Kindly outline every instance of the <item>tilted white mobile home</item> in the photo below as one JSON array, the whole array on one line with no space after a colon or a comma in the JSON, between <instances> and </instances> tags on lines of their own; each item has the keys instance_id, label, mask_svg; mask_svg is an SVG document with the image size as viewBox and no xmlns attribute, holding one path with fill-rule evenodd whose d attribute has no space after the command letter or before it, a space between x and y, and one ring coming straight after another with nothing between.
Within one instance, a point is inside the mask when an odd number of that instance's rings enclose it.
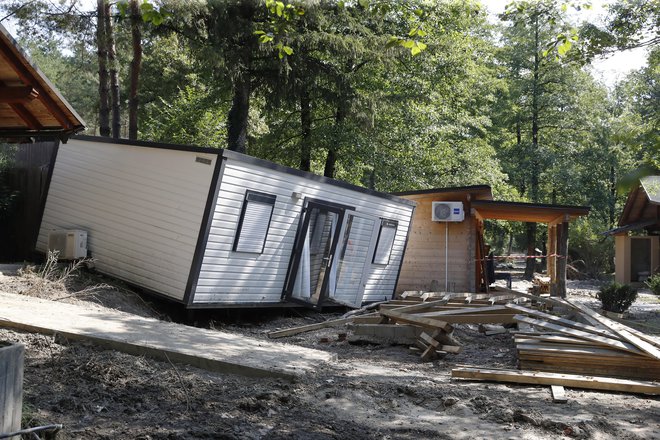
<instances>
[{"instance_id":1,"label":"tilted white mobile home","mask_svg":"<svg viewBox=\"0 0 660 440\"><path fill-rule=\"evenodd\" d=\"M253 306L273 306L294 302L317 305L328 301L357 307L362 303L392 298L397 283L415 203L407 200L225 150L161 144L81 136L59 146L54 163L37 243L37 251L46 253L51 230L78 229L88 231L88 248L98 271L185 304L187 308Z\"/></svg>"}]
</instances>

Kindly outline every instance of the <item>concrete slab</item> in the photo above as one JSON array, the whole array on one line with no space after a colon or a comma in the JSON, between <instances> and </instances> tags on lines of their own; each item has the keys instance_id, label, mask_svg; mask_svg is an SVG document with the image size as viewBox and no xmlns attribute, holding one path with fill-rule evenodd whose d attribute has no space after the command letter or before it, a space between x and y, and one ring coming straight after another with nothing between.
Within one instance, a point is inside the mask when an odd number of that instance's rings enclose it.
<instances>
[{"instance_id":1,"label":"concrete slab","mask_svg":"<svg viewBox=\"0 0 660 440\"><path fill-rule=\"evenodd\" d=\"M212 371L250 376L293 378L311 372L321 364L336 359L336 355L321 351L213 330L203 329L141 317L92 305L85 307L19 295L0 292L0 326L47 334L59 334L73 340L88 340L105 347L136 355L141 355L188 364Z\"/></svg>"}]
</instances>

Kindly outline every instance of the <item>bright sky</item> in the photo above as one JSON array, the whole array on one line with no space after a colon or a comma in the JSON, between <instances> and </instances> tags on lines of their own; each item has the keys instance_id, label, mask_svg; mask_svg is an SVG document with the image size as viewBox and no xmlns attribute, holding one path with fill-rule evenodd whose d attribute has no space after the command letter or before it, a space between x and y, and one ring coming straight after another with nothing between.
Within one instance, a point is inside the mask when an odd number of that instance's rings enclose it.
<instances>
[{"instance_id":1,"label":"bright sky","mask_svg":"<svg viewBox=\"0 0 660 440\"><path fill-rule=\"evenodd\" d=\"M643 48L617 52L609 57L599 59L594 62L591 67L592 73L596 78L602 80L608 87L612 87L619 80L624 78L628 72L639 69L646 65L647 51ZM578 12L574 10L568 12L578 21L588 21L597 24L602 23L606 13L605 5L614 0L591 0L591 9ZM503 12L506 6L512 0L480 0L487 7L490 14L494 16Z\"/></svg>"},{"instance_id":2,"label":"bright sky","mask_svg":"<svg viewBox=\"0 0 660 440\"><path fill-rule=\"evenodd\" d=\"M629 71L639 69L646 65L647 52L644 48L640 48L616 53L606 58L596 60L592 65L592 72L595 77L603 81L608 87L612 87L619 80L623 79ZM605 5L614 0L591 0L592 9L579 12L572 10L571 14L579 21L587 20L596 23L601 23L606 13ZM512 0L481 0L492 16L493 21L497 20L497 15L503 12L506 6ZM95 0L82 0L83 8L89 9L93 9L95 5ZM10 20L7 20L2 23L8 29L10 33L15 34L15 30Z\"/></svg>"}]
</instances>

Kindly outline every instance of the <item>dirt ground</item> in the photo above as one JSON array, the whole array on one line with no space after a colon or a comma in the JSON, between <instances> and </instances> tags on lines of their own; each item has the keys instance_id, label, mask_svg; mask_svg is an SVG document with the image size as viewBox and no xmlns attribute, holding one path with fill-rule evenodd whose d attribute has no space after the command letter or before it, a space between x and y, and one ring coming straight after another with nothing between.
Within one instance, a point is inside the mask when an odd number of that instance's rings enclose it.
<instances>
[{"instance_id":1,"label":"dirt ground","mask_svg":"<svg viewBox=\"0 0 660 440\"><path fill-rule=\"evenodd\" d=\"M455 337L463 346L463 352L431 363L420 363L419 356L403 346L352 344L338 337L345 329L326 329L282 339L283 341L338 354L338 362L319 366L315 374L290 382L277 379L258 379L213 373L187 366L137 357L55 337L0 329L0 340L19 342L26 346L23 427L55 423L65 424L59 439L465 439L540 439L573 438L596 439L660 439L660 397L567 389L568 404L553 404L548 388L450 380L450 369L459 365L515 368L516 358L510 334L483 336L475 326L463 325L456 328ZM15 275L0 276L0 290L81 304L91 302L146 316L179 319L184 315L173 313L170 306L139 295L111 280L90 275L72 275L61 281L49 281L28 270ZM322 314L300 309L199 315L197 324L266 339L267 331L310 323L340 316L343 311ZM646 331L660 333L660 300L645 291L631 309L631 320ZM571 298L596 306L596 282L569 282ZM524 288L524 282L513 287Z\"/></svg>"}]
</instances>

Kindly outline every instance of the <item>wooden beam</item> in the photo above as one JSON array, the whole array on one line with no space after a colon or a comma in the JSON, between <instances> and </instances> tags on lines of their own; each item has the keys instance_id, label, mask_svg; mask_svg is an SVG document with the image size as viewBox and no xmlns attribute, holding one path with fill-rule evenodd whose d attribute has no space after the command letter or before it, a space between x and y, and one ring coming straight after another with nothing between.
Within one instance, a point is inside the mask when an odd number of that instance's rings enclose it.
<instances>
[{"instance_id":1,"label":"wooden beam","mask_svg":"<svg viewBox=\"0 0 660 440\"><path fill-rule=\"evenodd\" d=\"M557 226L557 235L558 241L557 248L558 260L556 266L556 278L557 280L556 285L557 287L556 292L560 297L565 298L566 296L566 275L568 251L568 243L569 223L566 221Z\"/></svg>"},{"instance_id":2,"label":"wooden beam","mask_svg":"<svg viewBox=\"0 0 660 440\"><path fill-rule=\"evenodd\" d=\"M23 64L20 58L14 54L8 46L0 45L0 57L4 58L17 74L23 83L32 85L39 93L39 100L51 113L56 120L62 125L64 129L70 129L74 127L68 117L52 97L41 88L38 80Z\"/></svg>"},{"instance_id":3,"label":"wooden beam","mask_svg":"<svg viewBox=\"0 0 660 440\"><path fill-rule=\"evenodd\" d=\"M352 322L353 316L348 318L343 318L332 320L325 321L320 323L311 324L287 329L275 331L270 332L267 334L269 338L274 339L298 334L319 329L336 326L339 325L343 325Z\"/></svg>"},{"instance_id":4,"label":"wooden beam","mask_svg":"<svg viewBox=\"0 0 660 440\"><path fill-rule=\"evenodd\" d=\"M12 109L25 123L27 127L31 130L39 130L43 127L36 117L29 111L25 108L24 104L14 103L9 105Z\"/></svg>"},{"instance_id":5,"label":"wooden beam","mask_svg":"<svg viewBox=\"0 0 660 440\"><path fill-rule=\"evenodd\" d=\"M557 324L581 330L598 335L610 338L622 340L621 338L609 331L599 328L549 314L513 304L507 304L506 307L510 309L518 311L528 315L544 319Z\"/></svg>"},{"instance_id":6,"label":"wooden beam","mask_svg":"<svg viewBox=\"0 0 660 440\"><path fill-rule=\"evenodd\" d=\"M655 341L642 333L637 331L599 314L595 311L581 304L572 303L584 313L606 326L613 332L623 339L641 350L646 354L660 361L660 349L654 343Z\"/></svg>"},{"instance_id":7,"label":"wooden beam","mask_svg":"<svg viewBox=\"0 0 660 440\"><path fill-rule=\"evenodd\" d=\"M457 368L452 370L452 378L484 380L513 383L541 385L558 385L567 387L648 394L656 395L660 394L660 385L656 382L651 382L636 380L617 379L613 378L539 372L512 370L504 370L469 368Z\"/></svg>"},{"instance_id":8,"label":"wooden beam","mask_svg":"<svg viewBox=\"0 0 660 440\"><path fill-rule=\"evenodd\" d=\"M378 313L398 322L402 322L416 325L421 327L435 330L436 329L441 329L449 333L452 329L451 325L447 322L436 319L423 317L417 317L414 315L404 313L398 310L382 310Z\"/></svg>"},{"instance_id":9,"label":"wooden beam","mask_svg":"<svg viewBox=\"0 0 660 440\"><path fill-rule=\"evenodd\" d=\"M25 103L29 102L33 100L39 96L39 92L31 86L0 86L0 103Z\"/></svg>"},{"instance_id":10,"label":"wooden beam","mask_svg":"<svg viewBox=\"0 0 660 440\"><path fill-rule=\"evenodd\" d=\"M622 350L637 354L643 354L643 352L638 349L632 344L606 337L596 335L580 330L568 328L560 325L550 323L537 319L531 318L521 315L515 315L514 320L518 322L522 322L546 329L552 330L565 335L574 336L579 338Z\"/></svg>"}]
</instances>

